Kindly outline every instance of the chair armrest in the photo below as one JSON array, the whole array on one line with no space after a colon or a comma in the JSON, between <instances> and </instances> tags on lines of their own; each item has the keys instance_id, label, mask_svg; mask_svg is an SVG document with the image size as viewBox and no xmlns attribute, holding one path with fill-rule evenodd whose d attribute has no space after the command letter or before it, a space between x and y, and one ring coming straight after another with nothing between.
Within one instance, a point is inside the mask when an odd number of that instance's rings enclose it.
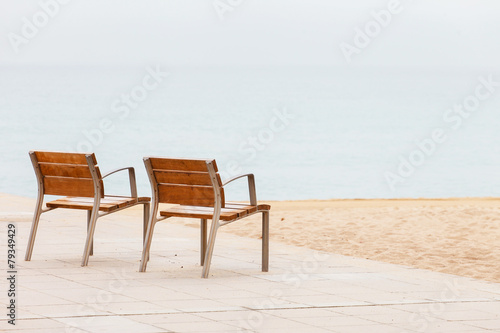
<instances>
[{"instance_id":1,"label":"chair armrest","mask_svg":"<svg viewBox=\"0 0 500 333\"><path fill-rule=\"evenodd\" d=\"M248 178L249 193L250 199L250 204L254 206L258 205L257 204L256 189L255 182L255 178L254 174L244 174L232 178L226 181L222 184L223 187L232 182L238 179L246 177Z\"/></svg>"},{"instance_id":2,"label":"chair armrest","mask_svg":"<svg viewBox=\"0 0 500 333\"><path fill-rule=\"evenodd\" d=\"M135 169L132 167L127 167L123 168L120 168L109 172L102 176L102 180L103 179L111 175L120 171L128 170L129 172L129 177L131 193L131 197L137 198L138 197L137 192L137 188L135 174Z\"/></svg>"}]
</instances>

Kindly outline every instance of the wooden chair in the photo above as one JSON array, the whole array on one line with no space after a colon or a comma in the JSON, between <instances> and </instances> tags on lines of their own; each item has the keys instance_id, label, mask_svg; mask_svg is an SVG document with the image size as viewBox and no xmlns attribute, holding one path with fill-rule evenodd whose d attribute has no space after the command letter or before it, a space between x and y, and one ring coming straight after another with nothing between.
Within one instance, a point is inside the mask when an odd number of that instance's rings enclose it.
<instances>
[{"instance_id":1,"label":"wooden chair","mask_svg":"<svg viewBox=\"0 0 500 333\"><path fill-rule=\"evenodd\" d=\"M155 225L159 221L172 217L196 218L201 219L201 255L200 262L203 267L202 278L208 277L217 231L220 227L254 214L262 213L262 271L267 272L269 260L269 216L270 206L265 204L257 204L254 174L249 174L235 177L223 184L219 175L215 160L179 159L146 157L144 161L152 188L152 210L148 226L140 268L141 272L145 272ZM247 176L250 196L250 204L230 203L225 201L224 187L233 181ZM158 217L159 203L178 204L170 208L160 211ZM209 241L207 246L207 219L212 219Z\"/></svg>"},{"instance_id":2,"label":"wooden chair","mask_svg":"<svg viewBox=\"0 0 500 333\"><path fill-rule=\"evenodd\" d=\"M38 180L38 197L25 258L26 262L31 260L38 225L41 214L57 208L62 208L87 210L87 236L81 266L88 265L89 256L93 254L93 238L97 219L117 211L139 204L144 204L143 242L149 218L150 204L150 198L137 196L135 173L132 167L118 169L101 176L99 168L94 154L35 151L30 151L30 157ZM131 196L115 196L105 195L103 179L110 175L128 169L130 182ZM46 209L42 208L45 195L68 196L46 203Z\"/></svg>"}]
</instances>

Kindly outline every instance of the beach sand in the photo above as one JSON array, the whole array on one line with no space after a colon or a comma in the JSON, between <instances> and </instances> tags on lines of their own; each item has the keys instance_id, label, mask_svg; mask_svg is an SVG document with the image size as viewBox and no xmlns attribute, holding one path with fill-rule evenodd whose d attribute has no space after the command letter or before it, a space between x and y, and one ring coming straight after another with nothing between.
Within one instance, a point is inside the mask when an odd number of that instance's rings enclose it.
<instances>
[{"instance_id":1,"label":"beach sand","mask_svg":"<svg viewBox=\"0 0 500 333\"><path fill-rule=\"evenodd\" d=\"M276 241L344 255L409 266L495 282L500 282L500 199L490 198L469 198L471 199L413 200L340 200L318 201L272 202L270 232L271 241ZM256 238L260 237L259 217L248 219L240 220L219 230Z\"/></svg>"},{"instance_id":2,"label":"beach sand","mask_svg":"<svg viewBox=\"0 0 500 333\"><path fill-rule=\"evenodd\" d=\"M270 227L271 241L280 242L344 255L409 266L496 282L500 282L500 199L492 198L472 198L468 199L368 200L343 200L267 202L272 205ZM32 213L36 200L4 194L0 194L0 221L11 221L31 223ZM261 237L260 216L256 215L221 228L219 232L228 232L243 236L257 238ZM192 219L173 219L168 222L199 228L199 222ZM140 209L123 210L123 214L140 214Z\"/></svg>"}]
</instances>

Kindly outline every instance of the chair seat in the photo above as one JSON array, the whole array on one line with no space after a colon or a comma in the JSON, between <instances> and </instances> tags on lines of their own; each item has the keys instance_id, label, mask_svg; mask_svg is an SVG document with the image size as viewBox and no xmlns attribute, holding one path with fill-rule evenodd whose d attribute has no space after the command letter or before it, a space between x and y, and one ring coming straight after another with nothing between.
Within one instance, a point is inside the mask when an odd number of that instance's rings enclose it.
<instances>
[{"instance_id":1,"label":"chair seat","mask_svg":"<svg viewBox=\"0 0 500 333\"><path fill-rule=\"evenodd\" d=\"M231 221L257 212L270 210L270 205L262 204L255 206L245 204L228 202L221 210L220 220L225 221ZM190 206L179 205L160 212L160 215L166 217L184 217L189 218L212 219L214 211L214 208L210 207Z\"/></svg>"},{"instance_id":2,"label":"chair seat","mask_svg":"<svg viewBox=\"0 0 500 333\"><path fill-rule=\"evenodd\" d=\"M99 211L109 212L118 209L124 208L130 206L140 203L145 203L150 201L150 198L146 197L133 198L133 197L104 196L101 200ZM94 201L94 198L84 197L66 197L45 203L48 208L66 208L73 209L92 210Z\"/></svg>"}]
</instances>

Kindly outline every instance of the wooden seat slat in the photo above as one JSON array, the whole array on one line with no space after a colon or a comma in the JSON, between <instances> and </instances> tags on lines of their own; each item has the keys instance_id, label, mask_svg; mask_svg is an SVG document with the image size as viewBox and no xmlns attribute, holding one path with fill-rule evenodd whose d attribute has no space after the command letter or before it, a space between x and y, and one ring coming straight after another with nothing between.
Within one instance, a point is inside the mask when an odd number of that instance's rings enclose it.
<instances>
[{"instance_id":1,"label":"wooden seat slat","mask_svg":"<svg viewBox=\"0 0 500 333\"><path fill-rule=\"evenodd\" d=\"M212 219L214 211L215 210L211 207L189 206L179 205L170 208L166 210L160 211L160 216L173 217L186 217L206 219ZM226 208L221 208L221 215L220 219L224 221L230 221L235 219L240 218L253 213L264 210L269 210L270 206L268 205L262 205L254 206L242 204L230 204L229 208L226 204Z\"/></svg>"},{"instance_id":2,"label":"wooden seat slat","mask_svg":"<svg viewBox=\"0 0 500 333\"><path fill-rule=\"evenodd\" d=\"M93 198L75 197L68 197L59 199L46 203L47 207L52 208L67 208L89 210L93 209ZM127 206L136 204L139 200L135 198L123 198L118 200L104 197L101 201L99 211L110 211L116 209L122 208Z\"/></svg>"}]
</instances>

